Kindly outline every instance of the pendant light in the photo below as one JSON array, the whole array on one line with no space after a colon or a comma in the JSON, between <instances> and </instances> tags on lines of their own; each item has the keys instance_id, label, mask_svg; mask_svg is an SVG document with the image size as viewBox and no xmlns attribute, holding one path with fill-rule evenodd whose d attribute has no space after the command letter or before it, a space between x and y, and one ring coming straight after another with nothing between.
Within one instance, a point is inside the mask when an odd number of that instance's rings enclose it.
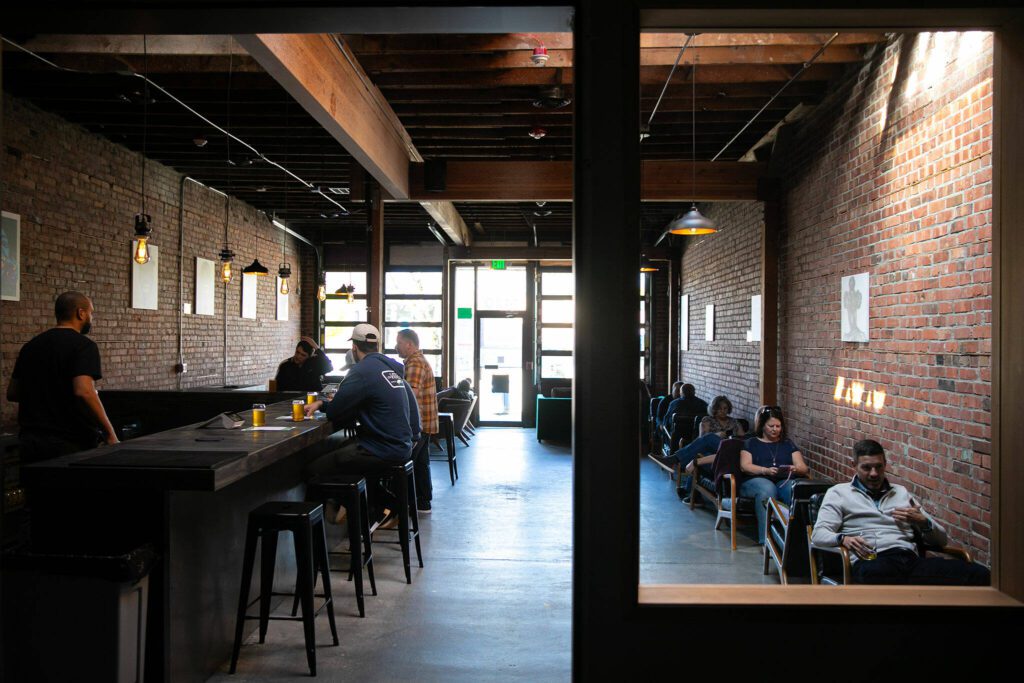
<instances>
[{"instance_id":1,"label":"pendant light","mask_svg":"<svg viewBox=\"0 0 1024 683\"><path fill-rule=\"evenodd\" d=\"M334 294L343 295L347 297L347 303L354 303L354 297L355 287L351 284L343 285L338 288Z\"/></svg>"},{"instance_id":2,"label":"pendant light","mask_svg":"<svg viewBox=\"0 0 1024 683\"><path fill-rule=\"evenodd\" d=\"M279 265L278 276L280 280L280 286L279 291L281 295L287 295L289 292L289 279L291 275L291 271L290 264L283 260ZM285 235L282 231L282 259L286 259L286 248Z\"/></svg>"},{"instance_id":3,"label":"pendant light","mask_svg":"<svg viewBox=\"0 0 1024 683\"><path fill-rule=\"evenodd\" d=\"M230 209L230 195L225 195L224 241L224 246L218 255L221 262L221 279L224 284L229 284L233 276L232 262L235 255L229 245L228 232Z\"/></svg>"},{"instance_id":4,"label":"pendant light","mask_svg":"<svg viewBox=\"0 0 1024 683\"><path fill-rule=\"evenodd\" d=\"M254 258L254 261L242 270L243 275L248 275L265 276L269 274L269 269L261 264L257 258Z\"/></svg>"},{"instance_id":5,"label":"pendant light","mask_svg":"<svg viewBox=\"0 0 1024 683\"><path fill-rule=\"evenodd\" d=\"M672 234L685 235L705 235L717 232L713 222L701 214L694 201L689 211L669 224L668 232ZM696 72L697 59L694 59L691 75L691 90L692 94L691 101L691 139L692 143L691 152L691 189L693 196L696 196L696 123L696 98L695 94Z\"/></svg>"},{"instance_id":6,"label":"pendant light","mask_svg":"<svg viewBox=\"0 0 1024 683\"><path fill-rule=\"evenodd\" d=\"M644 257L641 262L640 271L642 273L649 273L658 272L659 268L654 264L654 262Z\"/></svg>"},{"instance_id":7,"label":"pendant light","mask_svg":"<svg viewBox=\"0 0 1024 683\"><path fill-rule=\"evenodd\" d=\"M150 258L148 243L151 233L150 221L151 217L146 211L145 177L148 121L148 78L145 74L148 72L147 43L146 35L143 35L144 58L143 69L143 139L141 159L141 208L134 220L135 246L133 250L133 259L138 265L143 265L149 262Z\"/></svg>"},{"instance_id":8,"label":"pendant light","mask_svg":"<svg viewBox=\"0 0 1024 683\"><path fill-rule=\"evenodd\" d=\"M326 301L327 297L326 286L325 281L325 277L323 273L321 273L319 285L317 293L317 297L320 302Z\"/></svg>"}]
</instances>

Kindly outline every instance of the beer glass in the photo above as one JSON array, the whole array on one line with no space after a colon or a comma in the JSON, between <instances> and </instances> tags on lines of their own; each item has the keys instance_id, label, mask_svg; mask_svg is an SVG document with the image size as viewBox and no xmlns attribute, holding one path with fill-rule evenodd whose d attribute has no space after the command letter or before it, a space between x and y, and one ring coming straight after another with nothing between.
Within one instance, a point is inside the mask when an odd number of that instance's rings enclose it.
<instances>
[{"instance_id":1,"label":"beer glass","mask_svg":"<svg viewBox=\"0 0 1024 683\"><path fill-rule=\"evenodd\" d=\"M292 417L293 421L304 421L304 408L305 402L301 399L295 399L292 403Z\"/></svg>"},{"instance_id":2,"label":"beer glass","mask_svg":"<svg viewBox=\"0 0 1024 683\"><path fill-rule=\"evenodd\" d=\"M310 404L314 403L317 399L317 392L308 392L306 396L306 404Z\"/></svg>"},{"instance_id":3,"label":"beer glass","mask_svg":"<svg viewBox=\"0 0 1024 683\"><path fill-rule=\"evenodd\" d=\"M265 426L265 412L266 408L265 404L259 403L252 405L252 422L254 427Z\"/></svg>"}]
</instances>

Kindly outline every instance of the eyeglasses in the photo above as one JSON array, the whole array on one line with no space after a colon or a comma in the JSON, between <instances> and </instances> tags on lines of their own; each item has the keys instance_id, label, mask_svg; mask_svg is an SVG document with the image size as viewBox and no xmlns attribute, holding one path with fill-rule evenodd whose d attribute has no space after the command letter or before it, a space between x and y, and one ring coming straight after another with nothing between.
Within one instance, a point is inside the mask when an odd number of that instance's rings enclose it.
<instances>
[{"instance_id":1,"label":"eyeglasses","mask_svg":"<svg viewBox=\"0 0 1024 683\"><path fill-rule=\"evenodd\" d=\"M758 416L769 415L775 412L781 415L782 410L780 406L766 406L761 408L758 412Z\"/></svg>"}]
</instances>

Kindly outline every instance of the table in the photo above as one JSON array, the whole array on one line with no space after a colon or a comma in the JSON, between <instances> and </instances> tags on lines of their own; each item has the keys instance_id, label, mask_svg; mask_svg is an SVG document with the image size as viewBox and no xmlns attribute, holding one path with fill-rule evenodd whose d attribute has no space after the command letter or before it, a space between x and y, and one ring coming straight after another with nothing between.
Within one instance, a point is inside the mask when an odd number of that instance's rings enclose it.
<instances>
[{"instance_id":1,"label":"table","mask_svg":"<svg viewBox=\"0 0 1024 683\"><path fill-rule=\"evenodd\" d=\"M305 465L320 453L319 446L334 429L328 420L294 422L275 419L291 413L290 401L268 405L266 425L294 427L287 431L249 431L198 428L198 423L24 467L21 474L32 495L33 546L39 550L97 552L134 547L151 540L162 555L151 576L146 657L147 681L204 681L230 657L248 511L269 500L302 500ZM283 552L276 570L283 586L294 580L294 559ZM240 413L251 427L251 410Z\"/></svg>"}]
</instances>

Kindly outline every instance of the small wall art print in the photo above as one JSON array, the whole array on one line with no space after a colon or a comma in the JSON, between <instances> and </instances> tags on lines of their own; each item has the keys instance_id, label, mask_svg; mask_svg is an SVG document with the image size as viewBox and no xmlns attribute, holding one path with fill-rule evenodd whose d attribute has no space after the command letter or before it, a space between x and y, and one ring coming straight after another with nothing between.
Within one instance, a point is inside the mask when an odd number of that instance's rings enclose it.
<instances>
[{"instance_id":1,"label":"small wall art print","mask_svg":"<svg viewBox=\"0 0 1024 683\"><path fill-rule=\"evenodd\" d=\"M715 335L715 306L712 304L707 304L705 308L705 341L714 341Z\"/></svg>"},{"instance_id":2,"label":"small wall art print","mask_svg":"<svg viewBox=\"0 0 1024 683\"><path fill-rule=\"evenodd\" d=\"M841 277L841 340L845 342L856 342L865 343L869 341L869 272Z\"/></svg>"},{"instance_id":3,"label":"small wall art print","mask_svg":"<svg viewBox=\"0 0 1024 683\"><path fill-rule=\"evenodd\" d=\"M280 321L288 321L289 305L289 294L281 294L280 290L281 288L282 278L277 277L276 298L276 319Z\"/></svg>"},{"instance_id":4,"label":"small wall art print","mask_svg":"<svg viewBox=\"0 0 1024 683\"><path fill-rule=\"evenodd\" d=\"M131 286L132 308L150 310L158 310L159 272L159 248L151 243L148 243L148 250L150 258L146 264L139 264L133 258L131 262ZM132 254L134 254L138 240L132 240Z\"/></svg>"},{"instance_id":5,"label":"small wall art print","mask_svg":"<svg viewBox=\"0 0 1024 683\"><path fill-rule=\"evenodd\" d=\"M197 257L195 271L195 314L200 315L215 315L216 270L216 264L211 260Z\"/></svg>"},{"instance_id":6,"label":"small wall art print","mask_svg":"<svg viewBox=\"0 0 1024 683\"><path fill-rule=\"evenodd\" d=\"M689 295L682 295L680 301L680 348L683 352L689 350L688 342L689 338Z\"/></svg>"},{"instance_id":7,"label":"small wall art print","mask_svg":"<svg viewBox=\"0 0 1024 683\"><path fill-rule=\"evenodd\" d=\"M241 278L242 282L241 287L241 317L249 319L256 319L257 315L257 306L258 280L260 276L253 274L243 274Z\"/></svg>"},{"instance_id":8,"label":"small wall art print","mask_svg":"<svg viewBox=\"0 0 1024 683\"><path fill-rule=\"evenodd\" d=\"M2 228L0 228L0 300L20 301L20 215L3 211L2 216Z\"/></svg>"}]
</instances>

